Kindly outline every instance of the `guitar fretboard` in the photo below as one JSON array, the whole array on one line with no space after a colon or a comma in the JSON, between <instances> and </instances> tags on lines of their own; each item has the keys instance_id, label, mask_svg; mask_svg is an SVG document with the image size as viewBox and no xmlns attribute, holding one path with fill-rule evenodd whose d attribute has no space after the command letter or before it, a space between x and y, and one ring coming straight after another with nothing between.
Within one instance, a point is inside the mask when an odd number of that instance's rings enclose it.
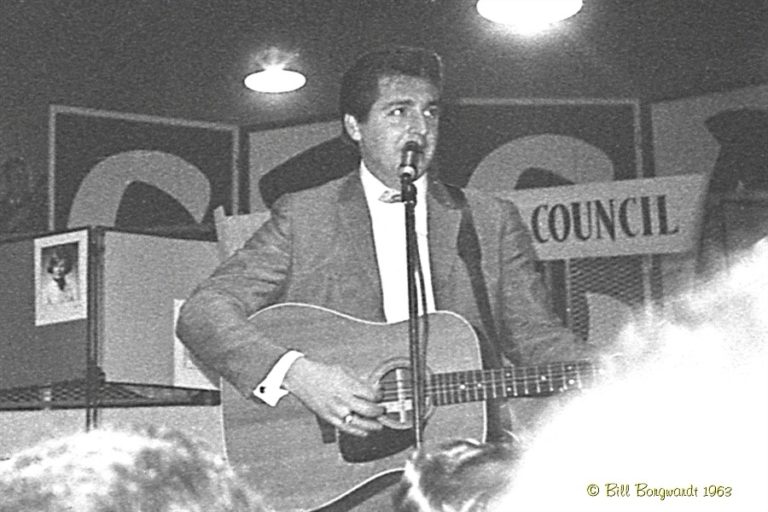
<instances>
[{"instance_id":1,"label":"guitar fretboard","mask_svg":"<svg viewBox=\"0 0 768 512\"><path fill-rule=\"evenodd\" d=\"M590 388L596 383L600 373L597 367L591 361L572 361L574 362L553 363L528 367L507 367L499 369L465 371L433 374L428 382L426 392L435 405L446 405L498 398L518 398L548 396L573 389Z\"/></svg>"}]
</instances>

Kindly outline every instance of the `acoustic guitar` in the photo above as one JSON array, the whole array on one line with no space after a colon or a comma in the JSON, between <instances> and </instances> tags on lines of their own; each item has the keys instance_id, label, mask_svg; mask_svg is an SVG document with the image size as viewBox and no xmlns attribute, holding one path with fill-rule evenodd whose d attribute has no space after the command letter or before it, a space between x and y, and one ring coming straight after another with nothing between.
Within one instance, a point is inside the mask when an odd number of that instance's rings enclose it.
<instances>
[{"instance_id":1,"label":"acoustic guitar","mask_svg":"<svg viewBox=\"0 0 768 512\"><path fill-rule=\"evenodd\" d=\"M381 403L386 411L383 430L363 438L341 433L314 415L290 394L274 408L246 398L226 384L222 390L225 443L229 461L245 472L268 503L280 510L343 510L398 480L405 461L413 449L411 376L410 372L408 322L388 324L365 321L316 306L290 303L268 307L250 318L266 335L319 360L345 365L368 377L381 391ZM546 396L592 385L600 371L589 361L560 362L535 366L482 370L478 340L471 325L458 314L442 311L427 315L428 324L426 398L423 445L426 449L445 440L460 438L485 439L486 423L484 400L492 398L509 398Z\"/></svg>"}]
</instances>

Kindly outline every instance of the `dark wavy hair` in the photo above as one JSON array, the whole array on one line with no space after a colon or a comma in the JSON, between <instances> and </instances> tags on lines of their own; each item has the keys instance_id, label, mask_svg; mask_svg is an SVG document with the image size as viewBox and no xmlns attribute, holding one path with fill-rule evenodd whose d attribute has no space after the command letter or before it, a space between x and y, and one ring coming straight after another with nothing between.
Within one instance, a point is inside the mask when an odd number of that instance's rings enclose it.
<instances>
[{"instance_id":1,"label":"dark wavy hair","mask_svg":"<svg viewBox=\"0 0 768 512\"><path fill-rule=\"evenodd\" d=\"M509 443L481 443L470 440L453 440L445 442L434 448L416 453L407 461L402 479L392 494L394 512L437 512L447 510L486 512L495 499L502 497L510 487L515 473L515 466L518 456L517 450Z\"/></svg>"},{"instance_id":2,"label":"dark wavy hair","mask_svg":"<svg viewBox=\"0 0 768 512\"><path fill-rule=\"evenodd\" d=\"M47 264L46 270L48 273L52 273L54 267L60 263L64 263L64 273L67 274L73 269L74 262L73 245L69 244L67 245L57 246L52 249L52 252Z\"/></svg>"},{"instance_id":3,"label":"dark wavy hair","mask_svg":"<svg viewBox=\"0 0 768 512\"><path fill-rule=\"evenodd\" d=\"M342 78L339 103L341 118L348 114L352 115L358 122L366 122L373 103L379 98L379 79L384 77L397 76L406 76L426 79L436 87L438 91L442 91L442 63L438 54L425 48L404 46L388 46L362 54L344 74Z\"/></svg>"}]
</instances>

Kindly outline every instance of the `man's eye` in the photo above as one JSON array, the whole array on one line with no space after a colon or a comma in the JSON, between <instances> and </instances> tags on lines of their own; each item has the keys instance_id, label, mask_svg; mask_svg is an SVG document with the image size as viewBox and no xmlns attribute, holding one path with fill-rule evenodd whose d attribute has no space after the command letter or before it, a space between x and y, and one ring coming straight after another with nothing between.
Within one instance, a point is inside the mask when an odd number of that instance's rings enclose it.
<instances>
[{"instance_id":1,"label":"man's eye","mask_svg":"<svg viewBox=\"0 0 768 512\"><path fill-rule=\"evenodd\" d=\"M397 116L399 117L400 116L404 115L405 111L405 109L401 107L396 107L398 108L394 108L390 111L390 115Z\"/></svg>"},{"instance_id":2,"label":"man's eye","mask_svg":"<svg viewBox=\"0 0 768 512\"><path fill-rule=\"evenodd\" d=\"M433 118L435 118L439 117L440 111L439 107L431 107L433 108L429 108L425 113L425 116Z\"/></svg>"}]
</instances>

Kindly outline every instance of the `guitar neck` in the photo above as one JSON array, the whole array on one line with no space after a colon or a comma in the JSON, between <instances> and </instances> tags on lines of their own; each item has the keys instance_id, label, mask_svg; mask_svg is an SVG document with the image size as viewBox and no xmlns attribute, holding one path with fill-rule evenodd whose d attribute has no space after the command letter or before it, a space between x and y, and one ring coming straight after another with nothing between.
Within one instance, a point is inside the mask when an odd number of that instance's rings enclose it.
<instances>
[{"instance_id":1,"label":"guitar neck","mask_svg":"<svg viewBox=\"0 0 768 512\"><path fill-rule=\"evenodd\" d=\"M434 374L430 376L426 391L434 405L447 405L498 398L520 398L548 396L574 389L589 388L596 384L600 372L594 363L584 360L580 361L551 363L527 367L506 367L498 369L464 371Z\"/></svg>"}]
</instances>

